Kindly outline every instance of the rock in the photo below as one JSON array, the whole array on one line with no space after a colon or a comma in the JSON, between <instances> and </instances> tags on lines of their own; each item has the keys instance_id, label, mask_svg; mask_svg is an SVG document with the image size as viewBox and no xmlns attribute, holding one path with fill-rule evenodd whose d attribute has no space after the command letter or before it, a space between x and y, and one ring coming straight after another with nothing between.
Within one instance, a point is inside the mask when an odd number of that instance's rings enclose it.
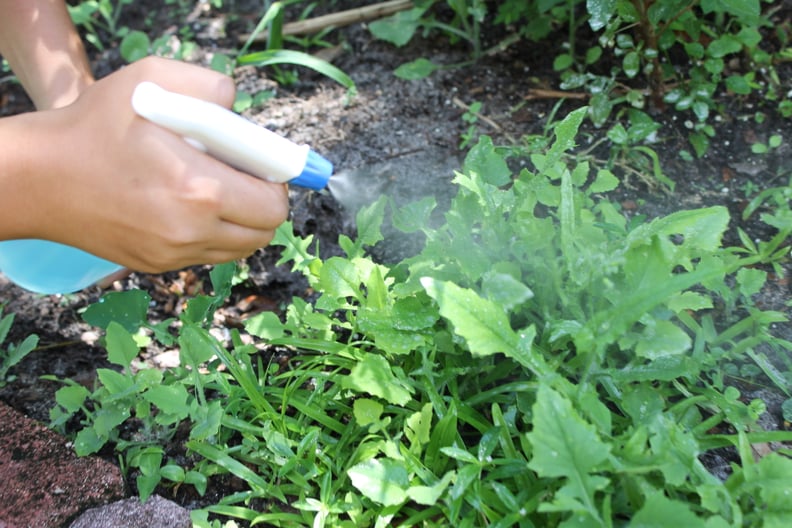
<instances>
[{"instance_id":1,"label":"rock","mask_svg":"<svg viewBox=\"0 0 792 528\"><path fill-rule=\"evenodd\" d=\"M189 511L174 503L157 495L152 495L144 504L137 498L130 498L88 510L72 523L69 528L192 528Z\"/></svg>"},{"instance_id":2,"label":"rock","mask_svg":"<svg viewBox=\"0 0 792 528\"><path fill-rule=\"evenodd\" d=\"M120 470L115 466L97 457L78 457L68 444L67 440L53 431L0 402L0 509L0 528L59 528L84 509L124 497L124 484Z\"/></svg>"}]
</instances>

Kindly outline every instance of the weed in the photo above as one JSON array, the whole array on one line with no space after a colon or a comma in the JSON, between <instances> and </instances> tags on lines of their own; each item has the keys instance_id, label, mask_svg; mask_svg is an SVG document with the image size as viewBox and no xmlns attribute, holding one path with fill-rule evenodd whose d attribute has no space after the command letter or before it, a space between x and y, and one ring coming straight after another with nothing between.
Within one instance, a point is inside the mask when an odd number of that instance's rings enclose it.
<instances>
[{"instance_id":1,"label":"weed","mask_svg":"<svg viewBox=\"0 0 792 528\"><path fill-rule=\"evenodd\" d=\"M30 335L24 339L21 343L17 344L10 343L6 344L5 349L0 348L0 388L4 387L8 382L13 381L15 377L9 375L9 371L38 346L38 336L34 335ZM15 318L15 314L7 314L0 319L0 345L4 344ZM2 315L2 306L0 306L0 315Z\"/></svg>"},{"instance_id":2,"label":"weed","mask_svg":"<svg viewBox=\"0 0 792 528\"><path fill-rule=\"evenodd\" d=\"M750 300L766 278L752 269L763 257L721 246L730 215L721 207L682 211L647 222L629 223L605 196L619 184L609 171L569 162L577 131L588 110L582 107L556 124L544 150L529 153L530 167L512 175L505 156L521 155L518 149L499 150L486 135L471 149L455 180L459 190L439 229L425 223L436 205L431 197L397 209L383 199L357 213L357 238L339 237L344 255L324 259L312 252L313 237L299 238L286 223L272 243L282 249L281 263L304 275L319 296L313 304L295 297L282 316L266 312L246 320L244 330L231 330L228 346L208 330L213 311L227 297L234 276L233 265L213 271L214 295L193 298L175 329L184 367L160 374L130 369L138 347L132 336L144 327L157 339L175 339L167 332L146 326L140 293L126 292L95 307L85 318L106 323L108 353L122 371L102 371L98 391L69 400L70 385L58 392L60 411L84 419L83 436L111 442L119 419L140 419L143 433L116 441L128 467L136 468L140 494L149 493L157 482L192 483L199 491L218 474L233 474L245 487L192 516L196 526L214 526L210 515L275 526L610 526L629 520L640 525L671 518L685 526L758 526L791 521L785 496L792 492L792 462L776 452L756 461L750 443L791 440L792 432L764 432L755 423L765 404L744 399L723 368L748 358L772 376L775 367L752 351L765 342L787 351L792 345L772 337L771 326L785 319L782 314L757 308ZM384 240L380 229L388 213L398 230L423 233L427 243L419 254L389 267L370 259L368 249ZM188 460L183 468L168 460L160 440L182 419L189 427ZM701 454L727 446L738 458L725 482L713 476L701 462ZM285 350L287 361L276 363L266 350ZM118 311L127 295L137 308Z\"/></svg>"}]
</instances>

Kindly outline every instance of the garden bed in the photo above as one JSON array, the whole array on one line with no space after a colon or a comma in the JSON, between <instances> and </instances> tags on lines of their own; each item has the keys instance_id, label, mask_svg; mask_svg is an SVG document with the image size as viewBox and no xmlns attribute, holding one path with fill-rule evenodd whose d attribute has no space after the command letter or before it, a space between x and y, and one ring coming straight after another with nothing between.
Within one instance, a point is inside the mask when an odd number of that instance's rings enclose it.
<instances>
[{"instance_id":1,"label":"garden bed","mask_svg":"<svg viewBox=\"0 0 792 528\"><path fill-rule=\"evenodd\" d=\"M553 59L562 49L551 49L553 38L540 45L523 39L468 66L438 70L428 78L411 81L395 78L392 71L403 63L423 56L446 65L467 61L470 50L438 35L415 39L401 49L372 38L365 24L354 24L327 34L333 63L355 80L357 95L315 73L300 69L295 85L277 85L272 70L244 66L234 72L240 89L254 95L271 90L273 98L244 112L250 118L298 142L310 144L343 171L355 171L365 199L386 192L403 204L434 193L442 205L453 195L453 171L461 167L466 152L459 145L472 131L492 137L494 144L507 145L523 136L542 135L550 117L559 119L588 102L574 95L562 101ZM630 217L655 218L685 209L724 205L732 216L724 245L739 245L738 229L744 230L752 240L767 240L774 232L755 215L743 220L742 213L759 190L788 184L792 166L792 122L770 111L757 96L740 98L721 93L726 111L714 124L716 134L705 156L685 162L678 152L690 149L685 115L669 110L652 116L663 125L657 142L651 145L666 176L676 184L672 192L650 175L627 172L620 188L609 196ZM89 388L95 383L95 368L110 366L99 342L100 332L81 320L81 312L104 293L97 288L66 296L33 296L0 278L0 299L17 318L8 340L17 342L33 332L41 337L40 347L12 371L15 379L0 389L0 399L31 417L47 423L60 383L40 378L46 375L72 379ZM215 315L216 330L239 328L244 320L266 309L279 313L294 295L312 300L317 296L303 276L291 271L291 265L276 265L282 249L265 247L247 260L247 279L235 286L228 301ZM194 11L189 26L162 11L144 26L147 1L127 6L122 23L156 36L168 32L183 38L173 27L188 27L196 47L186 60L207 65L215 53L234 49L260 13L244 11L244 5ZM292 220L297 234L315 236L322 258L343 254L337 236L354 234L354 213L327 194L292 189ZM151 295L150 318L156 322L180 315L187 298L209 290L208 268L198 267L157 276L137 274L115 284L113 290L143 289ZM780 405L788 398L767 381L737 380L746 401L760 397L768 407L761 423L768 431L786 428ZM757 307L791 315L789 278L792 268L788 257L779 263L785 274L770 273L768 282L754 298ZM190 508L204 505L234 489L235 483L219 479L203 498L186 489L164 490ZM381 261L394 263L416 249L413 238L397 237L379 244L374 252ZM31 109L19 87L6 81L0 87L4 115ZM95 70L101 75L122 66L116 47L102 52L90 49ZM163 368L173 363L173 350L154 345L145 350L144 361ZM612 121L599 128L585 123L577 141L582 151L604 136ZM704 463L715 473L727 473L734 451L711 452ZM773 134L783 137L781 145L765 153L752 153L752 144L766 143ZM773 324L775 336L792 342L792 325L787 321ZM790 23L791 10L777 12L778 25ZM607 143L591 154L608 159ZM788 63L780 71L789 89L790 69ZM173 457L183 456L183 447L173 444ZM760 109L767 117L760 123L753 118ZM115 462L111 449L101 453Z\"/></svg>"}]
</instances>

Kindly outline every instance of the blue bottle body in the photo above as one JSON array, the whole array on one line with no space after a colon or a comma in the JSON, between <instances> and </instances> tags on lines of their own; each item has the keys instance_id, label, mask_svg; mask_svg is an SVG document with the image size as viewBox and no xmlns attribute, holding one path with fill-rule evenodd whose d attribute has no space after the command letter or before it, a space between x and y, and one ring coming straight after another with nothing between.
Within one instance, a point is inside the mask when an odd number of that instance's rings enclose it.
<instances>
[{"instance_id":1,"label":"blue bottle body","mask_svg":"<svg viewBox=\"0 0 792 528\"><path fill-rule=\"evenodd\" d=\"M24 288L37 293L50 294L75 292L94 284L98 281L122 269L120 265L105 260L78 249L58 243L41 240L27 239L0 242L0 271L10 280Z\"/></svg>"}]
</instances>

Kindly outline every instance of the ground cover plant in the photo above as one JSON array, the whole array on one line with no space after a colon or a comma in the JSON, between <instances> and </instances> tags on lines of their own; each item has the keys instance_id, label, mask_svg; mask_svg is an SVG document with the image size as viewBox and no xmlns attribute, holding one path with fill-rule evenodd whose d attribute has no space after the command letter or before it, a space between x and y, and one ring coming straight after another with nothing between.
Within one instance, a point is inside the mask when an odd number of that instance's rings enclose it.
<instances>
[{"instance_id":1,"label":"ground cover plant","mask_svg":"<svg viewBox=\"0 0 792 528\"><path fill-rule=\"evenodd\" d=\"M111 439L137 477L139 491L146 497L160 482L205 487L208 480L229 472L244 483L243 489L192 515L197 525L210 526L209 514L276 526L618 526L629 522L650 525L671 519L686 526L784 526L792 516L786 498L792 487L792 462L781 453L754 459L751 443L792 440L792 433L762 431L755 422L764 409L762 400L743 401L737 384L723 373L725 363L750 361L760 343L788 352L791 344L773 337L769 325L784 319L782 314L757 308L751 299L767 273L752 267L764 257L721 245L729 214L721 207L682 211L650 221L629 223L606 197L619 183L612 173L566 160L587 108L569 114L554 127L554 140L545 152L529 154L531 166L514 175L506 161L524 153L496 148L486 136L472 148L455 180L460 190L440 227L428 225L434 202L430 198L390 212L396 228L426 237L422 252L391 267L371 260L366 249L378 243L388 207L384 199L358 213L358 238L341 237L345 255L323 259L314 250L311 238L299 238L285 225L274 240L295 272L303 273L320 295L313 304L295 297L283 320L266 311L233 332L229 349L209 331L213 311L225 300L235 274L232 264L212 272L214 295L192 298L177 328L183 367L166 372L131 369L142 338L173 340L166 323L152 328L146 321L147 294L137 291L110 294L84 314L87 321L105 328L109 358L125 370L101 370L96 392L72 383L59 391L55 423L77 415L84 425L74 444L81 454L95 452ZM699 459L709 450L734 447L738 457L725 482L712 475ZM190 427L186 458L169 460L158 443L184 420ZM262 345L287 349L289 358L281 365L262 352ZM134 416L143 426L131 439L119 432L119 425Z\"/></svg>"},{"instance_id":2,"label":"ground cover plant","mask_svg":"<svg viewBox=\"0 0 792 528\"><path fill-rule=\"evenodd\" d=\"M467 157L453 176L457 195L447 208L429 198L404 206L381 200L356 215L356 234L338 237L339 254L327 252L327 241L287 223L273 244L281 263L306 279L309 293L236 325L219 324L215 315L245 278L230 264L211 271L211 293L180 297L186 308L163 320L149 290L108 293L81 313L83 320L100 330L110 365L99 369L93 384L49 376L59 387L50 417L54 427L73 437L76 451L117 459L142 497L190 495L195 525L332 526L787 526L792 516L787 498L792 489L789 431L768 431L758 421L769 405L753 395L760 385L786 397L784 419L792 422L792 346L776 332L788 318L758 300L765 286L781 281L789 263L790 201L788 171L746 188L737 216L763 225L762 237L734 228L735 213L721 206L690 208L649 218L627 208L623 184L663 188L674 201L679 178L668 176L658 157L671 113L690 121L681 155L686 162L706 158L715 125L741 101L761 101L745 114L756 124L786 110L788 95L778 74L788 52L784 25L766 27L774 2L572 1L494 2L416 1L414 9L368 26L373 34L405 47L413 38L440 36L470 52L464 61L410 60L395 73L415 80L466 64L479 64L525 39L538 41L550 34L567 41L553 62L560 77L557 94L580 97L586 107L559 103L547 114L541 134L492 140L486 134L487 92L466 108L462 148ZM300 76L273 58L298 57L279 53L278 28L286 8L311 10L313 2L266 3L249 28L275 30L266 50L250 53L247 39L238 50L213 54L205 63L226 70L246 56L261 58L268 74L287 85ZM185 59L194 46L191 26L178 27L179 40L150 38L125 27L117 16L113 35L127 60L156 51ZM402 261L382 261L375 250L387 243L385 224L420 241L421 250ZM180 366L156 370L139 359L148 348L179 350ZM0 350L0 382L35 342ZM757 156L785 148L785 137L771 133L753 142ZM240 93L241 109L256 103L256 93ZM715 454L729 460L725 467L712 468ZM11 324L8 316L0 321L0 338ZM655 29L656 47L645 31Z\"/></svg>"}]
</instances>

